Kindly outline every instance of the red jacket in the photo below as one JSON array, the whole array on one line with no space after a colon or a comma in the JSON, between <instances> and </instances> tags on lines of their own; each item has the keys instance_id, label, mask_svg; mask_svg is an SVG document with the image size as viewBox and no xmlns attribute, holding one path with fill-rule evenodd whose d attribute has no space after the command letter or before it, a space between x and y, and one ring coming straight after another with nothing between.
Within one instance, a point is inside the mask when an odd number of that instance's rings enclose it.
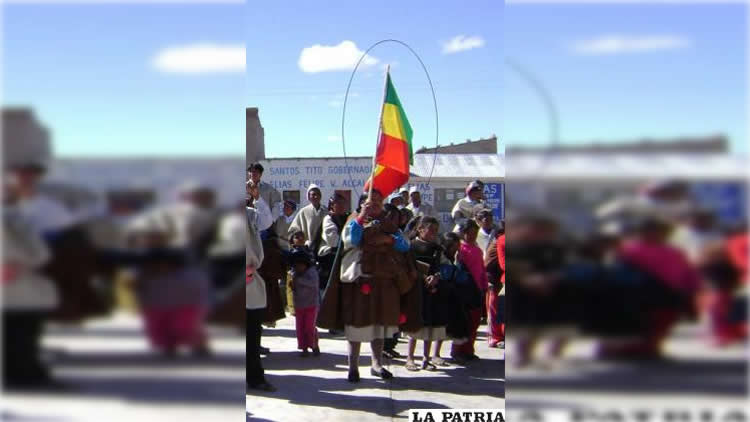
<instances>
[{"instance_id":1,"label":"red jacket","mask_svg":"<svg viewBox=\"0 0 750 422\"><path fill-rule=\"evenodd\" d=\"M747 282L748 270L748 233L742 233L731 236L726 242L727 253L732 263L740 273L740 282L744 284Z\"/></svg>"},{"instance_id":2,"label":"red jacket","mask_svg":"<svg viewBox=\"0 0 750 422\"><path fill-rule=\"evenodd\" d=\"M498 236L497 243L497 256L499 265L503 272L501 278L501 283L505 284L505 234Z\"/></svg>"}]
</instances>

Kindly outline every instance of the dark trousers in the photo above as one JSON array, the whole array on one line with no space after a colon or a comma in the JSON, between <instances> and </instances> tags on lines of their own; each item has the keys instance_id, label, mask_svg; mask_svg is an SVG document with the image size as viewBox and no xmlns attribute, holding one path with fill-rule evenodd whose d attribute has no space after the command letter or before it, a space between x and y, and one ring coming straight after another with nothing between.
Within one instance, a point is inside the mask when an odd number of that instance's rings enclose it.
<instances>
[{"instance_id":1,"label":"dark trousers","mask_svg":"<svg viewBox=\"0 0 750 422\"><path fill-rule=\"evenodd\" d=\"M18 386L31 385L46 381L49 377L48 371L40 359L40 344L45 314L40 312L5 312L3 314L3 386Z\"/></svg>"},{"instance_id":2,"label":"dark trousers","mask_svg":"<svg viewBox=\"0 0 750 422\"><path fill-rule=\"evenodd\" d=\"M261 324L265 313L265 309L256 309L254 310L246 310L247 324L246 347L246 384L249 386L254 386L265 382L264 371L261 362L260 352L261 332Z\"/></svg>"}]
</instances>

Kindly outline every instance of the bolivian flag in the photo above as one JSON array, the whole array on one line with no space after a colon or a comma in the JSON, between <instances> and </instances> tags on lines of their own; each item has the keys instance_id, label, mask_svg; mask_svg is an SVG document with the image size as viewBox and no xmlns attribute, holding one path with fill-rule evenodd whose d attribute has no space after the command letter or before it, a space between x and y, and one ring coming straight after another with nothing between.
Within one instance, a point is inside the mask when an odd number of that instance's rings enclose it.
<instances>
[{"instance_id":1,"label":"bolivian flag","mask_svg":"<svg viewBox=\"0 0 750 422\"><path fill-rule=\"evenodd\" d=\"M374 162L375 168L373 173L374 181L374 189L378 190L383 196L387 196L399 187L405 184L409 178L409 165L413 163L412 147L411 143L413 132L391 80L390 74L386 74L386 90L382 112L381 127L381 135L378 143ZM365 185L365 192L369 191L370 179Z\"/></svg>"}]
</instances>

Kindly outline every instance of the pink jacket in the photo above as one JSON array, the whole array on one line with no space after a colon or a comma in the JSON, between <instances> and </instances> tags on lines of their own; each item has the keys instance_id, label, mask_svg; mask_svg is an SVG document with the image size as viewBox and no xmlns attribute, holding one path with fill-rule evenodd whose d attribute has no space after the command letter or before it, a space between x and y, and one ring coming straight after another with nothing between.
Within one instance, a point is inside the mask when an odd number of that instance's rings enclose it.
<instances>
[{"instance_id":1,"label":"pink jacket","mask_svg":"<svg viewBox=\"0 0 750 422\"><path fill-rule=\"evenodd\" d=\"M690 263L685 255L678 249L666 244L649 243L637 240L624 244L619 253L622 258L653 276L657 277L669 286L677 290L686 291L694 291L699 288L701 279L699 273Z\"/></svg>"},{"instance_id":2,"label":"pink jacket","mask_svg":"<svg viewBox=\"0 0 750 422\"><path fill-rule=\"evenodd\" d=\"M478 246L461 242L458 254L458 259L464 264L471 274L478 288L483 292L488 289L488 278L485 270L483 252Z\"/></svg>"}]
</instances>

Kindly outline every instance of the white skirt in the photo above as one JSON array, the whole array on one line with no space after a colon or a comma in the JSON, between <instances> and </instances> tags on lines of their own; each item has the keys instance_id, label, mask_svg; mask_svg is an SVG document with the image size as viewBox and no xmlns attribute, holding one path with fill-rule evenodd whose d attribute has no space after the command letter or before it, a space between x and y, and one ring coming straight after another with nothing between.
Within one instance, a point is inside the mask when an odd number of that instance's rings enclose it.
<instances>
[{"instance_id":1,"label":"white skirt","mask_svg":"<svg viewBox=\"0 0 750 422\"><path fill-rule=\"evenodd\" d=\"M345 325L345 335L348 341L357 342L369 342L378 339L392 338L399 330L398 326L393 326L373 325L362 327L356 327L349 325Z\"/></svg>"},{"instance_id":2,"label":"white skirt","mask_svg":"<svg viewBox=\"0 0 750 422\"><path fill-rule=\"evenodd\" d=\"M410 338L418 340L424 340L433 341L444 340L448 338L446 331L446 327L442 326L436 327L422 327L419 331L408 333L407 334Z\"/></svg>"}]
</instances>

